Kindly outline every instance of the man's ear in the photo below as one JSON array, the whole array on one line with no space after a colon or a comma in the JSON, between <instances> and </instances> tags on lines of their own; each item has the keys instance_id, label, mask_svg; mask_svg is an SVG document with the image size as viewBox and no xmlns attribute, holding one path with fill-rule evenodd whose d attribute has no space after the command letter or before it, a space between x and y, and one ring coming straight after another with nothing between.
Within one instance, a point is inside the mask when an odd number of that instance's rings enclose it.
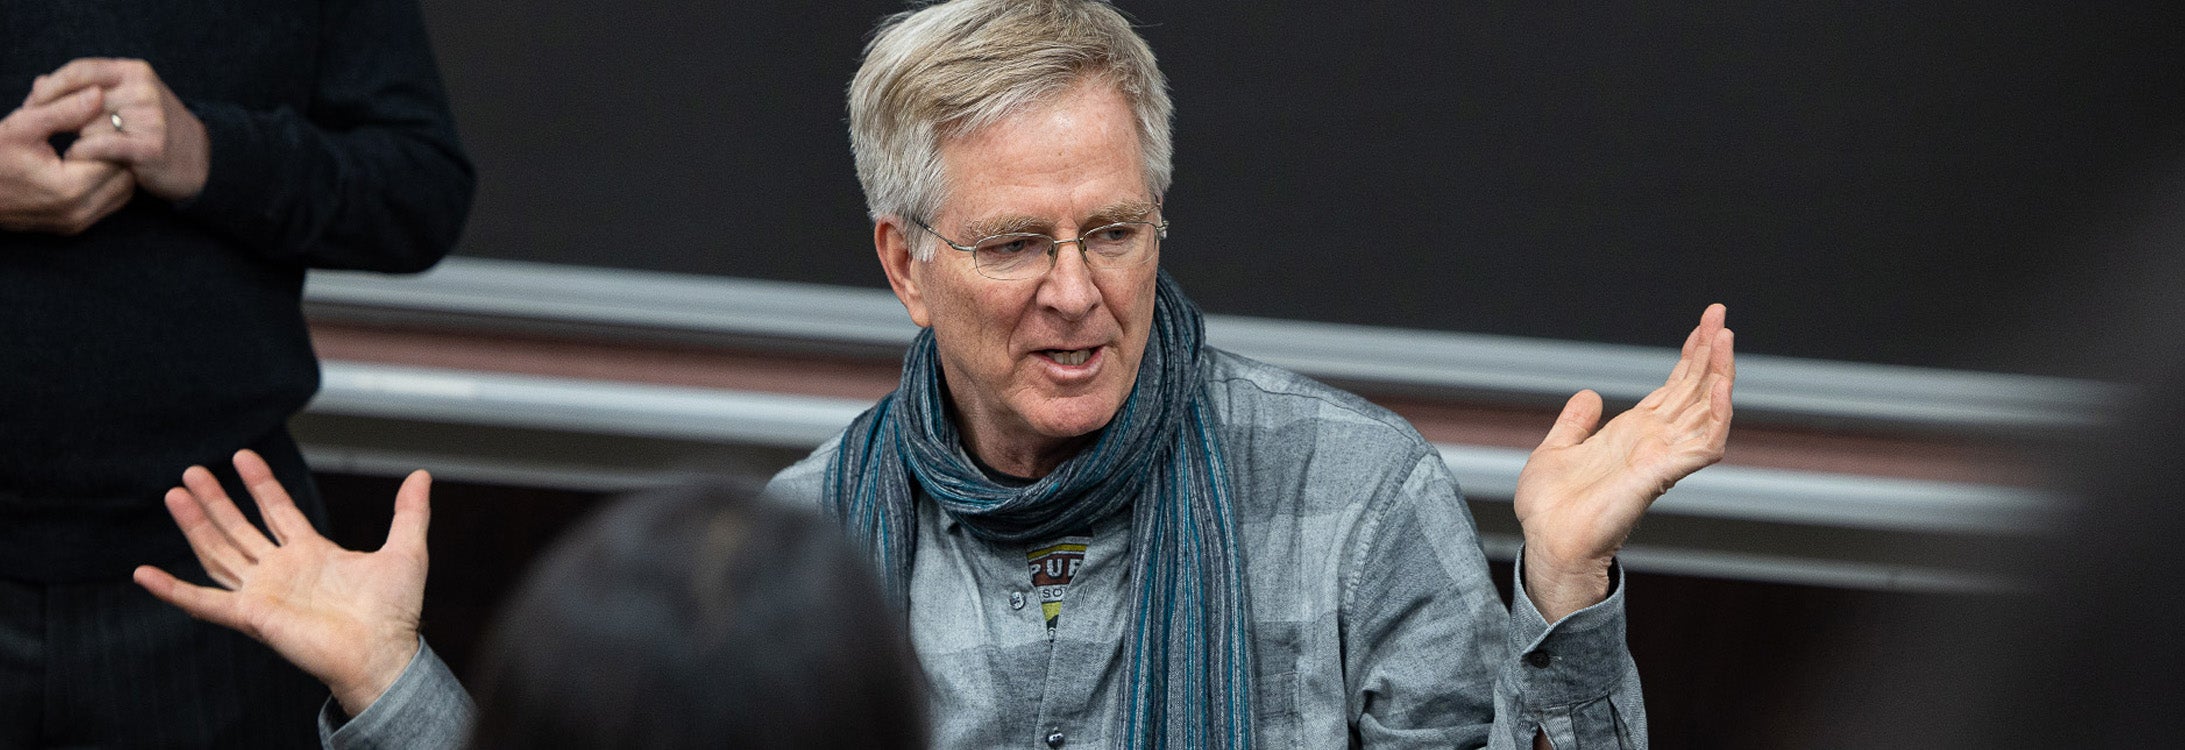
<instances>
[{"instance_id":1,"label":"man's ear","mask_svg":"<svg viewBox=\"0 0 2185 750\"><path fill-rule=\"evenodd\" d=\"M892 218L882 218L874 222L874 240L877 254L894 292L916 325L923 327L929 326L928 310L923 300L921 284L914 273L917 269L911 253L909 234L904 225Z\"/></svg>"}]
</instances>

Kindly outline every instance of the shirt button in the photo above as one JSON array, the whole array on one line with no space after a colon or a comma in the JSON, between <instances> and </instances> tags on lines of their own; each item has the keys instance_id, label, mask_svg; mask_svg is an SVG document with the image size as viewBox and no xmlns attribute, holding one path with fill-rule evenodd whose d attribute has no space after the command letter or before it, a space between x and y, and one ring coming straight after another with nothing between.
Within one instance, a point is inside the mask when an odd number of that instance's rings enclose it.
<instances>
[{"instance_id":1,"label":"shirt button","mask_svg":"<svg viewBox=\"0 0 2185 750\"><path fill-rule=\"evenodd\" d=\"M1537 650L1525 654L1523 658L1524 662L1530 666L1536 668L1547 668L1552 663L1553 659L1552 655L1548 652L1544 650Z\"/></svg>"},{"instance_id":2,"label":"shirt button","mask_svg":"<svg viewBox=\"0 0 2185 750\"><path fill-rule=\"evenodd\" d=\"M1011 592L1009 596L1009 603L1012 610L1020 610L1025 606L1026 598L1022 592Z\"/></svg>"},{"instance_id":3,"label":"shirt button","mask_svg":"<svg viewBox=\"0 0 2185 750\"><path fill-rule=\"evenodd\" d=\"M1058 730L1051 730L1044 739L1045 744L1050 748L1060 749L1066 744L1066 738L1065 734Z\"/></svg>"}]
</instances>

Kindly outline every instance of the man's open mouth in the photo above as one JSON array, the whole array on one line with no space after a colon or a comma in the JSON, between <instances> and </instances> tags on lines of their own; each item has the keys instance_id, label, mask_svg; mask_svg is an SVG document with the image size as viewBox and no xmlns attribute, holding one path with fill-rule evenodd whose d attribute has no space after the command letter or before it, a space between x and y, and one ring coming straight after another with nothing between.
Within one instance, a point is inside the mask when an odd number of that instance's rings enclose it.
<instances>
[{"instance_id":1,"label":"man's open mouth","mask_svg":"<svg viewBox=\"0 0 2185 750\"><path fill-rule=\"evenodd\" d=\"M1051 350L1042 350L1043 354L1059 364L1067 366L1075 366L1084 364L1093 353L1094 349L1064 350Z\"/></svg>"}]
</instances>

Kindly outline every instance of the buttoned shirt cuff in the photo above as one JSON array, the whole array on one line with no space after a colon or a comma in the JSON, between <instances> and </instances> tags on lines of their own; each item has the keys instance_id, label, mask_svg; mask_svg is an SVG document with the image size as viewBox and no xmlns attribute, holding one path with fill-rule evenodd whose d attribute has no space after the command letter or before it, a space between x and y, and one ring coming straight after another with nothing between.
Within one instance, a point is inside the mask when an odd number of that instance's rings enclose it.
<instances>
[{"instance_id":1,"label":"buttoned shirt cuff","mask_svg":"<svg viewBox=\"0 0 2185 750\"><path fill-rule=\"evenodd\" d=\"M1520 664L1504 674L1512 678L1527 707L1540 708L1597 700L1617 690L1630 668L1626 631L1623 572L1619 562L1611 562L1609 595L1602 601L1577 611L1550 625L1534 605L1524 587L1523 552L1515 565L1508 647Z\"/></svg>"},{"instance_id":2,"label":"buttoned shirt cuff","mask_svg":"<svg viewBox=\"0 0 2185 750\"><path fill-rule=\"evenodd\" d=\"M418 650L403 671L378 699L355 717L343 720L344 713L336 701L329 697L319 715L319 733L323 747L332 750L388 750L441 747L456 748L465 737L476 709L455 676L420 637Z\"/></svg>"}]
</instances>

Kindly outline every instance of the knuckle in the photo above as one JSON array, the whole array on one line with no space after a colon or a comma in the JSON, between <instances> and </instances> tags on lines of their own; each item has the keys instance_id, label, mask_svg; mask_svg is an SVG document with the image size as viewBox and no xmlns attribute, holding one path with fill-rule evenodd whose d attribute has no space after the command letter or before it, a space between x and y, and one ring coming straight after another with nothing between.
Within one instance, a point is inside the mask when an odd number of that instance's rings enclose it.
<instances>
[{"instance_id":1,"label":"knuckle","mask_svg":"<svg viewBox=\"0 0 2185 750\"><path fill-rule=\"evenodd\" d=\"M33 188L34 194L28 203L32 211L39 214L46 215L59 214L65 211L65 197L52 185L40 185Z\"/></svg>"},{"instance_id":2,"label":"knuckle","mask_svg":"<svg viewBox=\"0 0 2185 750\"><path fill-rule=\"evenodd\" d=\"M81 207L73 210L66 220L69 235L78 234L88 229L95 224L102 214L96 207Z\"/></svg>"},{"instance_id":3,"label":"knuckle","mask_svg":"<svg viewBox=\"0 0 2185 750\"><path fill-rule=\"evenodd\" d=\"M73 209L57 219L56 226L57 230L63 234L70 236L79 234L88 228L91 223L80 209Z\"/></svg>"}]
</instances>

